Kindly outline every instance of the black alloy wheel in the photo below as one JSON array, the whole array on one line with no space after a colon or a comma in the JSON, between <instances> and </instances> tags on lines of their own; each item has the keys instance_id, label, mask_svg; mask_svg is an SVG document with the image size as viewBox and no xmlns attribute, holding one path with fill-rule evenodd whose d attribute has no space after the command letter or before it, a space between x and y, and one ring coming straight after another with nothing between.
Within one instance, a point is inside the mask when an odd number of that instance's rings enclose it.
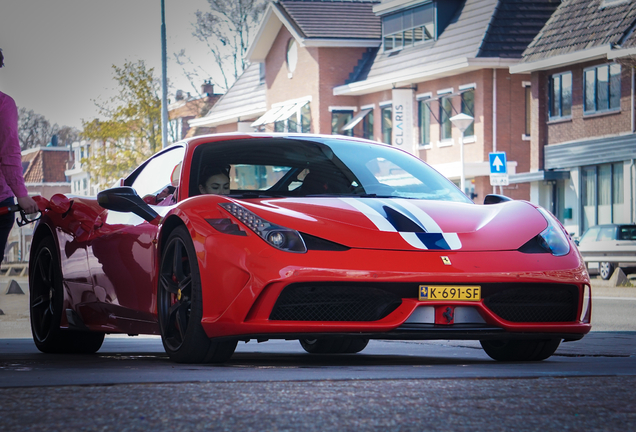
<instances>
[{"instance_id":1,"label":"black alloy wheel","mask_svg":"<svg viewBox=\"0 0 636 432\"><path fill-rule=\"evenodd\" d=\"M493 359L499 361L542 361L554 354L560 344L561 339L547 339L543 340L481 340L480 343L485 352Z\"/></svg>"},{"instance_id":2,"label":"black alloy wheel","mask_svg":"<svg viewBox=\"0 0 636 432\"><path fill-rule=\"evenodd\" d=\"M89 354L97 352L100 348L104 339L104 333L98 332L78 331L60 328L64 298L62 283L62 276L55 242L52 237L48 236L40 241L31 257L29 271L30 320L34 343L39 350L45 353L76 353Z\"/></svg>"},{"instance_id":3,"label":"black alloy wheel","mask_svg":"<svg viewBox=\"0 0 636 432\"><path fill-rule=\"evenodd\" d=\"M237 344L237 340L223 341L215 341L208 338L201 324L203 313L201 280L196 256L190 235L184 226L175 229L169 236L162 254L160 269L158 292L158 315L163 345L171 360L181 363L204 363L208 362L219 363L227 361L233 354Z\"/></svg>"}]
</instances>

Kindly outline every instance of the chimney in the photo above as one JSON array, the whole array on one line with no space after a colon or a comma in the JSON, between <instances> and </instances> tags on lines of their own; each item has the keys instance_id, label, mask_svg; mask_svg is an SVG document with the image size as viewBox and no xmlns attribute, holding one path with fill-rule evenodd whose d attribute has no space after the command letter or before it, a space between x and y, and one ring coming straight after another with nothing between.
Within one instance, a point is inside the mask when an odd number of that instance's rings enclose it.
<instances>
[{"instance_id":1,"label":"chimney","mask_svg":"<svg viewBox=\"0 0 636 432\"><path fill-rule=\"evenodd\" d=\"M175 97L176 101L180 101L184 99L183 91L181 90L177 90L176 95Z\"/></svg>"},{"instance_id":2,"label":"chimney","mask_svg":"<svg viewBox=\"0 0 636 432\"><path fill-rule=\"evenodd\" d=\"M203 96L212 96L214 92L213 85L210 80L205 80L201 87L201 92Z\"/></svg>"}]
</instances>

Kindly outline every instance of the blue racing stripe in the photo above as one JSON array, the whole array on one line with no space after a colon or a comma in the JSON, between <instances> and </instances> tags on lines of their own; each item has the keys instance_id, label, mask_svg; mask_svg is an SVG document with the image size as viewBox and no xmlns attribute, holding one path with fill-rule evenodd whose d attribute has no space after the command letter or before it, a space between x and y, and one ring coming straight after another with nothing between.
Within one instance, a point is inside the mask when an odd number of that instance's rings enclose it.
<instances>
[{"instance_id":1,"label":"blue racing stripe","mask_svg":"<svg viewBox=\"0 0 636 432\"><path fill-rule=\"evenodd\" d=\"M417 236L428 249L437 249L450 250L451 248L442 233L416 233Z\"/></svg>"}]
</instances>

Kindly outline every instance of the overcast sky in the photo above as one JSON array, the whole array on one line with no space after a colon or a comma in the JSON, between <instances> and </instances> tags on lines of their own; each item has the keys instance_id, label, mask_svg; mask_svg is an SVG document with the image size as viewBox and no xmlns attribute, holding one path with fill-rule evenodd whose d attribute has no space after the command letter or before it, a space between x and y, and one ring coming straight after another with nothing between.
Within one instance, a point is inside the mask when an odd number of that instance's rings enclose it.
<instances>
[{"instance_id":1,"label":"overcast sky","mask_svg":"<svg viewBox=\"0 0 636 432\"><path fill-rule=\"evenodd\" d=\"M145 60L147 66L155 68L155 76L161 78L161 0L0 0L0 47L5 57L5 67L0 70L0 90L14 98L18 106L27 108L45 116L51 122L81 128L81 119L90 120L98 116L93 100L106 100L114 94L115 86L111 65L121 66L127 61ZM168 58L183 48L195 60L210 61L205 48L191 35L196 10L208 11L207 0L165 0L166 8L167 46ZM173 94L178 89L194 92L178 66L170 60L168 64L169 93ZM208 70L214 70L211 64L201 64Z\"/></svg>"}]
</instances>

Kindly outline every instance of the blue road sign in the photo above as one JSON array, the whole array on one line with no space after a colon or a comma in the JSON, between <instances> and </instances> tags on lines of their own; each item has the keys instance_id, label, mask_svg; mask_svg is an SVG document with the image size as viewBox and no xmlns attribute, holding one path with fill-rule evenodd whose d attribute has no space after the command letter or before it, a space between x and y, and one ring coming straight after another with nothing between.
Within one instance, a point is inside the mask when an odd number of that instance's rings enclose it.
<instances>
[{"instance_id":1,"label":"blue road sign","mask_svg":"<svg viewBox=\"0 0 636 432\"><path fill-rule=\"evenodd\" d=\"M493 153L489 153L490 171L491 174L507 174L507 167L506 152L495 152Z\"/></svg>"}]
</instances>

